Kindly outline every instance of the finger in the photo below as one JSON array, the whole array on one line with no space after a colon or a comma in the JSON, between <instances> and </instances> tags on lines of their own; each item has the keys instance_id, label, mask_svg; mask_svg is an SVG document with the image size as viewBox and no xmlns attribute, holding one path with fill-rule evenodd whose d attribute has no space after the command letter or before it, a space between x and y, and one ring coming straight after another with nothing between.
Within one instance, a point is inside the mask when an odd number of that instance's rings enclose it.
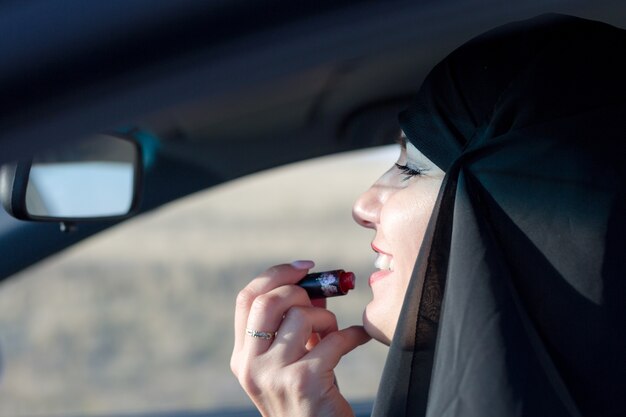
<instances>
[{"instance_id":1,"label":"finger","mask_svg":"<svg viewBox=\"0 0 626 417\"><path fill-rule=\"evenodd\" d=\"M245 332L248 318L251 306L256 297L282 285L293 284L302 278L314 264L312 261L297 261L290 264L277 265L269 269L252 281L243 289L239 293L237 297L234 323L235 329L235 342L233 352L233 356L237 355L241 350L246 336Z\"/></svg>"},{"instance_id":2,"label":"finger","mask_svg":"<svg viewBox=\"0 0 626 417\"><path fill-rule=\"evenodd\" d=\"M294 306L288 310L276 336L276 340L268 350L268 354L272 355L279 364L284 365L290 364L300 359L308 352L307 345L315 333L319 333L323 334L335 332L338 330L336 316L331 312L325 309L310 306L308 307Z\"/></svg>"},{"instance_id":3,"label":"finger","mask_svg":"<svg viewBox=\"0 0 626 417\"><path fill-rule=\"evenodd\" d=\"M353 350L355 348L369 341L372 338L367 334L362 326L352 326L336 332L330 333L319 342L316 347L305 355L305 359L310 359L324 362L328 367L329 370L333 369L338 364L341 357Z\"/></svg>"},{"instance_id":4,"label":"finger","mask_svg":"<svg viewBox=\"0 0 626 417\"><path fill-rule=\"evenodd\" d=\"M306 349L309 350L313 349L322 339L323 334L322 336L318 333L313 333L306 344ZM326 299L324 298L315 298L311 300L311 304L315 307L326 308Z\"/></svg>"},{"instance_id":5,"label":"finger","mask_svg":"<svg viewBox=\"0 0 626 417\"><path fill-rule=\"evenodd\" d=\"M319 333L312 333L305 347L307 351L309 351L315 347L321 340L321 337Z\"/></svg>"},{"instance_id":6,"label":"finger","mask_svg":"<svg viewBox=\"0 0 626 417\"><path fill-rule=\"evenodd\" d=\"M255 298L251 306L246 326L247 329L272 333L276 332L280 325L286 313L295 306L311 307L310 300L305 290L300 287L293 285L283 285ZM245 335L242 352L244 358L254 357L266 351L274 341L273 338L265 339Z\"/></svg>"},{"instance_id":7,"label":"finger","mask_svg":"<svg viewBox=\"0 0 626 417\"><path fill-rule=\"evenodd\" d=\"M319 343L319 342L323 336L324 335L322 335L318 333L313 333L309 339L306 346L307 350L309 351ZM326 298L321 298L319 299L312 299L311 302L314 307L318 307L326 309L327 307L327 302Z\"/></svg>"}]
</instances>

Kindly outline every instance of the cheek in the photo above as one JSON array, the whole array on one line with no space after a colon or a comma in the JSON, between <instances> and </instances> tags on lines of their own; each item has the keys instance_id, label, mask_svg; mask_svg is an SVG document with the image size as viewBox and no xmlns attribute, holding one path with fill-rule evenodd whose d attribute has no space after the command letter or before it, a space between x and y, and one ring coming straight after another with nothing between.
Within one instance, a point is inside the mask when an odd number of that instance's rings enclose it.
<instances>
[{"instance_id":1,"label":"cheek","mask_svg":"<svg viewBox=\"0 0 626 417\"><path fill-rule=\"evenodd\" d=\"M420 195L415 193L407 193L411 190L407 190L402 194L398 195L397 201L389 202L393 204L386 205L387 213L381 213L381 223L391 244L395 260L398 265L406 266L405 270L409 268L409 273L413 268L415 260L425 233L432 210L433 202L426 198L415 198ZM382 217L387 214L386 218Z\"/></svg>"},{"instance_id":2,"label":"cheek","mask_svg":"<svg viewBox=\"0 0 626 417\"><path fill-rule=\"evenodd\" d=\"M397 271L396 278L398 283L405 289L413 270L434 206L441 181L429 180L415 183L405 189L399 190L385 203L381 212L381 225L394 257L394 270Z\"/></svg>"},{"instance_id":3,"label":"cheek","mask_svg":"<svg viewBox=\"0 0 626 417\"><path fill-rule=\"evenodd\" d=\"M418 233L420 245L423 237L433 211L434 205L435 205L441 181L432 180L422 184L414 190L414 195L419 196L415 201L413 205L410 209L415 210L412 219L415 225L414 231Z\"/></svg>"}]
</instances>

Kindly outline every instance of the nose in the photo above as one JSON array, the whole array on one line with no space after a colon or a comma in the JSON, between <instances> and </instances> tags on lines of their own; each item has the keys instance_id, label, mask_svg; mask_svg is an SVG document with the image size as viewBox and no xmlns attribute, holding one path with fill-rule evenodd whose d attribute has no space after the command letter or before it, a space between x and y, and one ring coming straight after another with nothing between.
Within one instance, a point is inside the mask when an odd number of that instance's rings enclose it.
<instances>
[{"instance_id":1,"label":"nose","mask_svg":"<svg viewBox=\"0 0 626 417\"><path fill-rule=\"evenodd\" d=\"M377 184L374 184L355 201L352 212L353 219L360 225L367 228L375 229L379 221L380 211L382 204L380 188Z\"/></svg>"}]
</instances>

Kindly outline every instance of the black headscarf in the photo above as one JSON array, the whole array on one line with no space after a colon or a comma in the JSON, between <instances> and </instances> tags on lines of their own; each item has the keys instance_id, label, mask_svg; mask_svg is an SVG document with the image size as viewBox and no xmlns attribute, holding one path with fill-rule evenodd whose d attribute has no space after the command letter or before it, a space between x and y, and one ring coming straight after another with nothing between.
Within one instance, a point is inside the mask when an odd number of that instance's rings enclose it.
<instances>
[{"instance_id":1,"label":"black headscarf","mask_svg":"<svg viewBox=\"0 0 626 417\"><path fill-rule=\"evenodd\" d=\"M466 43L437 65L425 80L412 106L400 115L400 123L410 142L447 172L415 268L392 344L374 409L374 416L482 417L489 416L626 416L626 31L598 22L552 14L496 28Z\"/></svg>"}]
</instances>

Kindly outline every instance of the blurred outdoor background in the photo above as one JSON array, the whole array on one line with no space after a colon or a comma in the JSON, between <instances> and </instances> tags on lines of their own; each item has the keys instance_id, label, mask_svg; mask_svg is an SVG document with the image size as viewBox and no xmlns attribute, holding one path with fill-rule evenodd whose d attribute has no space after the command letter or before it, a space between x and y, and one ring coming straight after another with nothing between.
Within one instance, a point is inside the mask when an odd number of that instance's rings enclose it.
<instances>
[{"instance_id":1,"label":"blurred outdoor background","mask_svg":"<svg viewBox=\"0 0 626 417\"><path fill-rule=\"evenodd\" d=\"M329 300L329 308L337 314L341 327L361 323L361 314L371 295L367 280L373 269L374 255L369 245L375 233L357 226L351 218L351 206L358 195L395 161L397 150L395 146L337 155L256 174L190 197L124 223L12 277L0 285L0 416L123 415L171 410L205 410L248 407L252 406L229 370L229 360L232 347L234 298L241 287L270 265L308 258L317 262L316 271L341 268L357 273L357 288L347 296ZM371 400L375 395L387 348L372 341L343 358L336 372L342 392L352 401Z\"/></svg>"}]
</instances>

